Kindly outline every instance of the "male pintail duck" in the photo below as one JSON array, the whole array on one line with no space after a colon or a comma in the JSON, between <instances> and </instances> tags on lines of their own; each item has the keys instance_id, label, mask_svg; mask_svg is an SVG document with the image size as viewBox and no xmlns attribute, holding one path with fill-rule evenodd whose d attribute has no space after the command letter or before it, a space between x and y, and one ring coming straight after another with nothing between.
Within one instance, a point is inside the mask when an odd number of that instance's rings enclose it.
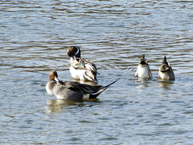
<instances>
[{"instance_id":1,"label":"male pintail duck","mask_svg":"<svg viewBox=\"0 0 193 145\"><path fill-rule=\"evenodd\" d=\"M95 64L86 59L82 58L81 57L81 51L79 47L77 46L72 46L68 48L67 53L70 58L70 72L73 79L81 80L86 81L91 81L95 83L97 83L97 77L96 77L98 73Z\"/></svg>"},{"instance_id":2,"label":"male pintail duck","mask_svg":"<svg viewBox=\"0 0 193 145\"><path fill-rule=\"evenodd\" d=\"M81 100L87 98L95 98L105 90L111 85L115 83L118 79L115 81L106 86L96 85L98 86L93 86L85 84L80 84L79 82L61 81L58 79L58 75L56 71L54 70L50 72L49 77L49 81L46 86L46 90L48 94L54 96L58 99L62 99L77 100Z\"/></svg>"},{"instance_id":3,"label":"male pintail duck","mask_svg":"<svg viewBox=\"0 0 193 145\"><path fill-rule=\"evenodd\" d=\"M157 78L164 80L175 80L175 78L173 70L169 62L166 57L165 55L162 63L162 64L159 69L159 77Z\"/></svg>"},{"instance_id":4,"label":"male pintail duck","mask_svg":"<svg viewBox=\"0 0 193 145\"><path fill-rule=\"evenodd\" d=\"M138 64L137 70L135 74L135 77L144 78L151 78L152 76L152 74L149 66L146 59L145 60L145 55L142 55L142 58L139 62L139 66Z\"/></svg>"}]
</instances>

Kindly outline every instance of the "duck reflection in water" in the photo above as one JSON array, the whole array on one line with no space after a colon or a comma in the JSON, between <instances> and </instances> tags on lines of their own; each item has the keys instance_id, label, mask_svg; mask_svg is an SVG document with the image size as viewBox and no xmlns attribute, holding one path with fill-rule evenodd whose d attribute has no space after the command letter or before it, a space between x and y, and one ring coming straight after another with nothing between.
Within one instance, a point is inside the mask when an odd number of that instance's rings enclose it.
<instances>
[{"instance_id":1,"label":"duck reflection in water","mask_svg":"<svg viewBox=\"0 0 193 145\"><path fill-rule=\"evenodd\" d=\"M150 82L151 81L147 78L137 78L136 82L135 80L136 84L140 85L138 86L137 87L137 88L142 89L144 89L148 87Z\"/></svg>"},{"instance_id":2,"label":"duck reflection in water","mask_svg":"<svg viewBox=\"0 0 193 145\"><path fill-rule=\"evenodd\" d=\"M172 89L170 88L172 84L173 86L174 82L175 81L166 81L162 80L164 81L159 81L159 86L164 88L168 90Z\"/></svg>"},{"instance_id":3,"label":"duck reflection in water","mask_svg":"<svg viewBox=\"0 0 193 145\"><path fill-rule=\"evenodd\" d=\"M47 113L56 112L60 112L65 108L63 107L76 106L84 106L83 101L79 101L69 100L65 99L67 100L62 99L64 100L60 99L56 99L58 100L51 100L47 101L47 105L49 106L45 106L46 112Z\"/></svg>"},{"instance_id":4,"label":"duck reflection in water","mask_svg":"<svg viewBox=\"0 0 193 145\"><path fill-rule=\"evenodd\" d=\"M66 110L64 109L67 108L73 108L84 107L86 105L89 107L91 107L97 103L97 104L100 103L99 99L95 98L94 99L84 100L85 101L81 100L77 101L73 100L64 99L48 100L47 102L47 106L45 106L45 112L48 113L60 113ZM89 105L88 106L88 101L91 104Z\"/></svg>"}]
</instances>

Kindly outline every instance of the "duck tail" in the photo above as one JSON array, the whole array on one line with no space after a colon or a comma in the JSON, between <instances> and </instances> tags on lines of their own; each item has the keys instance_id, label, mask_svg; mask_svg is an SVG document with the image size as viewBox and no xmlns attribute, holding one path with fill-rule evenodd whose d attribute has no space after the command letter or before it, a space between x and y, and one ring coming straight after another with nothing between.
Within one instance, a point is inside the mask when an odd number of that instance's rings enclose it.
<instances>
[{"instance_id":1,"label":"duck tail","mask_svg":"<svg viewBox=\"0 0 193 145\"><path fill-rule=\"evenodd\" d=\"M106 86L102 87L106 89L111 85L118 81L120 78L118 78L118 79L111 83Z\"/></svg>"},{"instance_id":2,"label":"duck tail","mask_svg":"<svg viewBox=\"0 0 193 145\"><path fill-rule=\"evenodd\" d=\"M89 98L95 98L99 95L110 86L119 80L121 78L118 78L118 79L111 83L105 86L100 88L97 92L93 93L91 93Z\"/></svg>"},{"instance_id":3,"label":"duck tail","mask_svg":"<svg viewBox=\"0 0 193 145\"><path fill-rule=\"evenodd\" d=\"M169 62L167 58L168 66L171 67L170 63Z\"/></svg>"}]
</instances>

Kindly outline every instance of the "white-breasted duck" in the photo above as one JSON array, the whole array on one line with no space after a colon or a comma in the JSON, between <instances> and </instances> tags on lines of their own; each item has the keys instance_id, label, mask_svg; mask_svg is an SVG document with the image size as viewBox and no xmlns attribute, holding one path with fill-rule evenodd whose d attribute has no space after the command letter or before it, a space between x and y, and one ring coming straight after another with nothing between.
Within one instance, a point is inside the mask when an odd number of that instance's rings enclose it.
<instances>
[{"instance_id":1,"label":"white-breasted duck","mask_svg":"<svg viewBox=\"0 0 193 145\"><path fill-rule=\"evenodd\" d=\"M73 79L75 79L85 81L91 81L95 83L99 82L97 80L97 74L100 74L97 72L97 68L95 64L88 60L83 58L81 58L81 51L79 47L77 46L72 46L68 48L67 53L70 58L70 72Z\"/></svg>"},{"instance_id":2,"label":"white-breasted duck","mask_svg":"<svg viewBox=\"0 0 193 145\"><path fill-rule=\"evenodd\" d=\"M145 60L145 55L142 55L142 58L139 62L139 64L136 71L135 76L135 77L144 78L151 78L152 76L152 74L150 68L146 59Z\"/></svg>"}]
</instances>

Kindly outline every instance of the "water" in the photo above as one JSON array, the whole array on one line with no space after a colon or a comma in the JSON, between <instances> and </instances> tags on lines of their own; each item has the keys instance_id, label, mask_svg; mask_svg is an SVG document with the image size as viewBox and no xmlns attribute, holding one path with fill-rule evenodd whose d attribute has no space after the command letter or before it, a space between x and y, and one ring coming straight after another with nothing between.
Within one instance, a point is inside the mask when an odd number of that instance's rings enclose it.
<instances>
[{"instance_id":1,"label":"water","mask_svg":"<svg viewBox=\"0 0 193 145\"><path fill-rule=\"evenodd\" d=\"M192 78L193 70L192 58L193 52L193 5L192 1L184 1L174 0L168 1L164 0L154 1L124 1L120 0L114 1L98 1L94 0L62 1L58 0L50 1L45 0L35 1L2 0L0 3L0 34L0 107L1 111L0 116L0 144L99 144L104 145L109 144L134 145L165 144L169 145L178 144L183 144L187 145L193 143L193 101L192 96L193 76ZM69 72L69 59L66 53L67 48L72 45L77 45L81 47L83 57L92 60L97 65L100 75L98 78L99 84L105 85L113 81L118 78L122 78L99 96L97 100L89 100L78 102L63 100L58 100L46 93L45 86L48 81L48 75L50 71L54 69L58 71L59 79L71 81L72 79ZM167 56L173 68L175 74L176 80L169 82L164 82L158 81L158 69L165 55ZM146 54L153 76L152 80L141 80L134 77L135 72L140 58L142 54Z\"/></svg>"}]
</instances>

